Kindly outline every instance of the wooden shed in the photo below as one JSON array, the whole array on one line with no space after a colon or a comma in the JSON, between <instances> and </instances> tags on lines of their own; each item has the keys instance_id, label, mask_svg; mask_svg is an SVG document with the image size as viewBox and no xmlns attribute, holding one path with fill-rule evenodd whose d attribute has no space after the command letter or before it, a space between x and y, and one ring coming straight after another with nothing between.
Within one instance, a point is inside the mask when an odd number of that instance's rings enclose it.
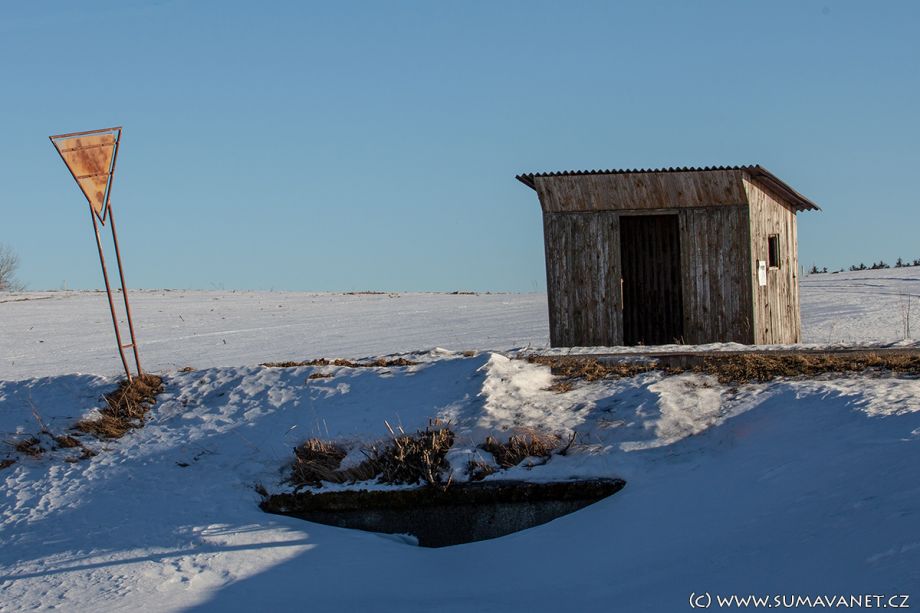
<instances>
[{"instance_id":1,"label":"wooden shed","mask_svg":"<svg viewBox=\"0 0 920 613\"><path fill-rule=\"evenodd\" d=\"M575 171L518 175L517 179L537 192L543 213L551 346L604 346L681 343L694 344L729 341L747 344L799 343L800 333L796 213L820 208L760 165L748 166L630 170Z\"/></svg>"}]
</instances>

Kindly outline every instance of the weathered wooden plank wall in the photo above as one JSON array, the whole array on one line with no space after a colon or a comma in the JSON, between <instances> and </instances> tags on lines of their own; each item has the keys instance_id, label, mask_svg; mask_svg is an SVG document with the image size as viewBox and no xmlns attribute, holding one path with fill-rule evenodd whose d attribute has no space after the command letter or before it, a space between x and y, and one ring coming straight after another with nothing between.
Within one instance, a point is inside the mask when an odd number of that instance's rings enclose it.
<instances>
[{"instance_id":1,"label":"weathered wooden plank wall","mask_svg":"<svg viewBox=\"0 0 920 613\"><path fill-rule=\"evenodd\" d=\"M551 344L557 346L619 345L624 343L620 287L621 276L619 216L626 213L608 211L593 214L575 213L549 213L544 215L544 227ZM747 207L738 205L731 207L705 207L670 211L680 215L680 287L683 309L683 342L695 344L725 342L754 343L752 280L748 273L750 269L750 231Z\"/></svg>"},{"instance_id":2,"label":"weathered wooden plank wall","mask_svg":"<svg viewBox=\"0 0 920 613\"><path fill-rule=\"evenodd\" d=\"M752 288L749 273L750 250L749 246L750 232L747 207L743 205L684 209L680 213L681 231L681 258L684 310L684 342L691 344L718 342L735 342L749 344L754 342L754 327L752 313Z\"/></svg>"},{"instance_id":3,"label":"weathered wooden plank wall","mask_svg":"<svg viewBox=\"0 0 920 613\"><path fill-rule=\"evenodd\" d=\"M745 178L744 184L750 204L751 264L749 275L752 282L754 302L755 344L794 343L800 342L801 332L799 301L796 216L794 210L760 185ZM767 286L760 286L758 282L758 260L768 261L768 237L774 234L779 236L780 267L767 269Z\"/></svg>"},{"instance_id":4,"label":"weathered wooden plank wall","mask_svg":"<svg viewBox=\"0 0 920 613\"><path fill-rule=\"evenodd\" d=\"M566 213L544 214L544 228L551 345L556 346L606 346L622 344L622 325L619 307L619 229L616 212L602 212L596 214Z\"/></svg>"},{"instance_id":5,"label":"weathered wooden plank wall","mask_svg":"<svg viewBox=\"0 0 920 613\"><path fill-rule=\"evenodd\" d=\"M701 172L629 173L601 175L575 175L569 176L535 177L534 181L544 212L572 212L576 211L669 209L686 207L741 204L746 202L746 195L743 187L741 169Z\"/></svg>"},{"instance_id":6,"label":"weathered wooden plank wall","mask_svg":"<svg viewBox=\"0 0 920 613\"><path fill-rule=\"evenodd\" d=\"M680 260L684 342L694 344L731 341L749 344L800 342L800 331L795 210L778 196L739 169L698 172L635 173L534 177L535 185L543 210L551 345L560 346L623 345L624 339L621 286L620 218L627 215L678 214L680 227ZM780 236L781 266L769 270L766 288L758 285L757 260L768 260L768 238L772 233Z\"/></svg>"}]
</instances>

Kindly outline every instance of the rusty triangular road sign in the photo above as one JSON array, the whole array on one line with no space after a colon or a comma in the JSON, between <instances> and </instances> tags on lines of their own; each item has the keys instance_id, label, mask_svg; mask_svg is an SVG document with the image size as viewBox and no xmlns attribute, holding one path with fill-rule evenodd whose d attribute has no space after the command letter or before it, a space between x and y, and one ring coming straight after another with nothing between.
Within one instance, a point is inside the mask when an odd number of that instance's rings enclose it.
<instances>
[{"instance_id":1,"label":"rusty triangular road sign","mask_svg":"<svg viewBox=\"0 0 920 613\"><path fill-rule=\"evenodd\" d=\"M104 224L108 208L111 188L122 127L115 127L99 130L58 135L49 137L100 221Z\"/></svg>"},{"instance_id":2,"label":"rusty triangular road sign","mask_svg":"<svg viewBox=\"0 0 920 613\"><path fill-rule=\"evenodd\" d=\"M142 375L138 346L136 339L115 224L114 212L111 206L110 195L122 130L121 126L105 129L49 136L52 143L79 186L90 206L90 216L92 222L119 354L129 383L133 380L124 349L132 347L138 376ZM121 292L124 302L131 342L123 344L120 327L106 265L102 239L97 221L104 223L108 213L121 286Z\"/></svg>"}]
</instances>

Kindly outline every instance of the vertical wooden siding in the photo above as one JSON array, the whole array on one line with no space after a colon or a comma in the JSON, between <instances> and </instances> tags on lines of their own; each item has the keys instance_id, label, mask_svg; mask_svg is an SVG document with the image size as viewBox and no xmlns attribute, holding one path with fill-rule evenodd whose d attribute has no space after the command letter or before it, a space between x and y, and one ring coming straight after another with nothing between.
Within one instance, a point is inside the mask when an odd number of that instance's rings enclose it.
<instances>
[{"instance_id":1,"label":"vertical wooden siding","mask_svg":"<svg viewBox=\"0 0 920 613\"><path fill-rule=\"evenodd\" d=\"M619 305L619 230L616 212L601 212L594 214L568 213L544 213L544 229L551 346L573 346L618 345L622 343L622 326Z\"/></svg>"},{"instance_id":2,"label":"vertical wooden siding","mask_svg":"<svg viewBox=\"0 0 920 613\"><path fill-rule=\"evenodd\" d=\"M748 212L746 205L684 209L680 211L682 287L684 306L684 342L691 344L718 342L735 342L749 344L754 341L751 286L748 263L750 259Z\"/></svg>"},{"instance_id":3,"label":"vertical wooden siding","mask_svg":"<svg viewBox=\"0 0 920 613\"><path fill-rule=\"evenodd\" d=\"M799 301L796 216L795 211L765 189L746 179L744 183L750 205L751 261L749 275L752 281L756 330L754 342L758 344L797 343L801 339ZM768 261L768 239L773 233L779 236L780 268L767 268L767 286L761 287L758 282L757 260Z\"/></svg>"},{"instance_id":4,"label":"vertical wooden siding","mask_svg":"<svg viewBox=\"0 0 920 613\"><path fill-rule=\"evenodd\" d=\"M742 343L799 343L800 331L795 211L745 175L740 192L730 182L738 177L732 170L697 183L677 172L673 178L625 175L614 178L600 176L537 177L536 185L543 210L551 345L556 346L615 345L623 344L619 219L622 214L679 213L680 229L684 342L695 344L731 341ZM781 268L769 270L766 289L758 286L756 260L767 260L767 241L770 234L780 235ZM675 200L669 204L662 199L671 192ZM644 201L644 206L626 206Z\"/></svg>"},{"instance_id":5,"label":"vertical wooden siding","mask_svg":"<svg viewBox=\"0 0 920 613\"><path fill-rule=\"evenodd\" d=\"M623 341L620 283L621 276L619 222L620 212L544 213L544 227L551 344L556 346L622 345ZM751 280L748 274L750 261L748 212L745 205L680 209L680 235L681 287L684 321L684 342L695 344L714 342L754 343Z\"/></svg>"}]
</instances>

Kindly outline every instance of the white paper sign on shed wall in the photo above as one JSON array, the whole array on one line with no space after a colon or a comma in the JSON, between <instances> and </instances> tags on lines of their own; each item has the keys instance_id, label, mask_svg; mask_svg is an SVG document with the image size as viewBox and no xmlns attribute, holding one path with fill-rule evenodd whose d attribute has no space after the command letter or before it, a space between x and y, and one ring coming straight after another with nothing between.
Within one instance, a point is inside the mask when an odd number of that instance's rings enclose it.
<instances>
[{"instance_id":1,"label":"white paper sign on shed wall","mask_svg":"<svg viewBox=\"0 0 920 613\"><path fill-rule=\"evenodd\" d=\"M762 260L758 260L758 278L759 286L767 286L767 265L766 261Z\"/></svg>"}]
</instances>

